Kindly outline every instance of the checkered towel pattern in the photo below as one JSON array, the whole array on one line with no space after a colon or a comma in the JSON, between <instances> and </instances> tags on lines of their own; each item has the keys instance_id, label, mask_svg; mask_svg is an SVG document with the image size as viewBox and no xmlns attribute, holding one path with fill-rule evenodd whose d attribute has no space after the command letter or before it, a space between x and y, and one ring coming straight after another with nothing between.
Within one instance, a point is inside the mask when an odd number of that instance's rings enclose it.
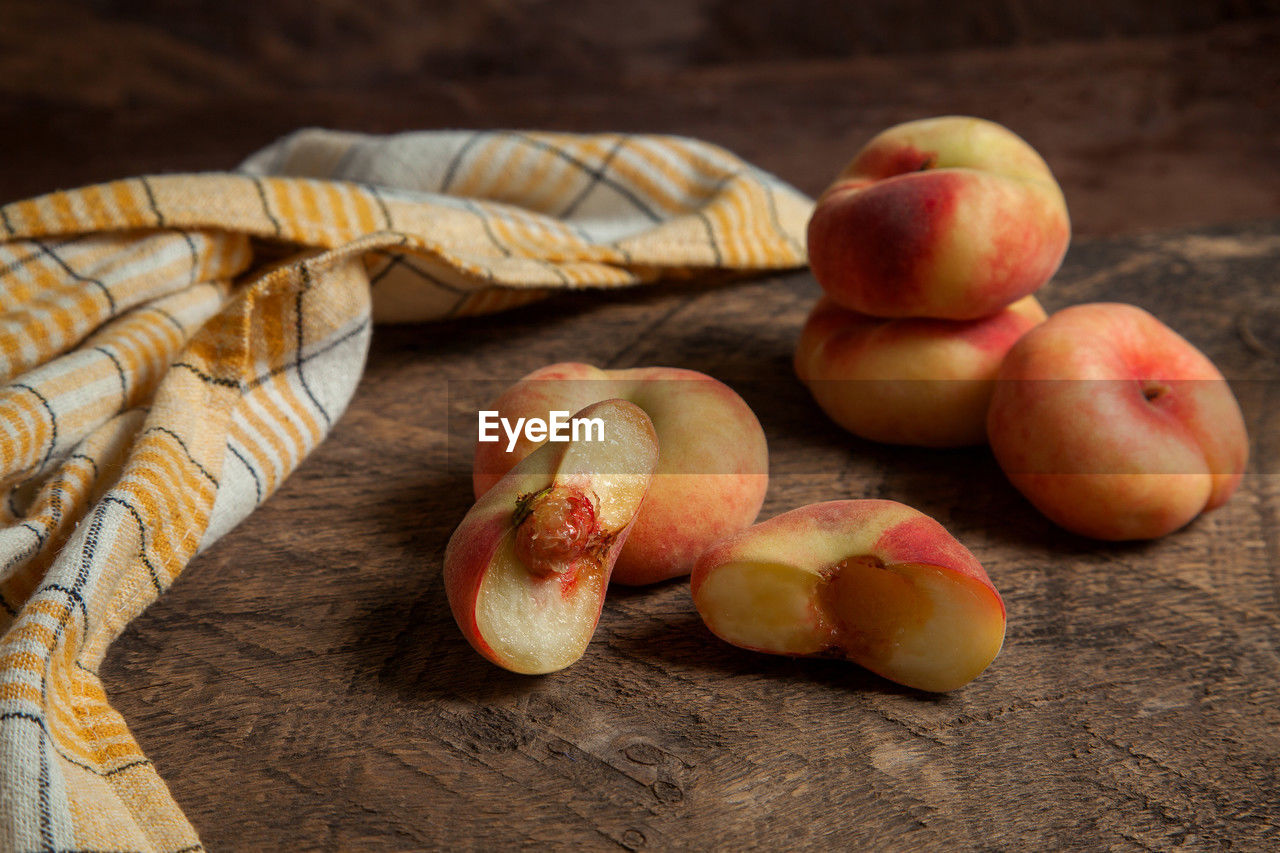
<instances>
[{"instance_id":1,"label":"checkered towel pattern","mask_svg":"<svg viewBox=\"0 0 1280 853\"><path fill-rule=\"evenodd\" d=\"M726 271L750 272L803 265L803 230L812 205L805 196L716 146L676 137L495 132L432 132L380 137L308 129L255 154L237 172L137 178L52 194L0 207L0 850L198 850L200 840L106 696L97 672L110 642L175 580L185 565L262 502L325 436L350 399L364 364L372 323L433 320L508 309L562 289L612 287Z\"/></svg>"}]
</instances>

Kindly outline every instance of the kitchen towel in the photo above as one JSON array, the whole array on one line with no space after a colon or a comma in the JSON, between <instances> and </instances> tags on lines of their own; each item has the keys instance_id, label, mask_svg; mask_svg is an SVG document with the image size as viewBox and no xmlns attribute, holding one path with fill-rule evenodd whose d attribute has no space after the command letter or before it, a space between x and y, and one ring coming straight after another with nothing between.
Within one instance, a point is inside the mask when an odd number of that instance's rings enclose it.
<instances>
[{"instance_id":1,"label":"kitchen towel","mask_svg":"<svg viewBox=\"0 0 1280 853\"><path fill-rule=\"evenodd\" d=\"M805 264L804 228L813 204L803 194L715 145L680 137L487 131L410 133L383 137L304 129L252 156L235 172L141 177L55 193L0 207L0 850L200 850L199 837L105 695L97 672L110 642L175 580L187 563L266 499L327 433L348 404L364 365L373 322L437 321L513 308L564 289L613 287L796 267Z\"/></svg>"}]
</instances>

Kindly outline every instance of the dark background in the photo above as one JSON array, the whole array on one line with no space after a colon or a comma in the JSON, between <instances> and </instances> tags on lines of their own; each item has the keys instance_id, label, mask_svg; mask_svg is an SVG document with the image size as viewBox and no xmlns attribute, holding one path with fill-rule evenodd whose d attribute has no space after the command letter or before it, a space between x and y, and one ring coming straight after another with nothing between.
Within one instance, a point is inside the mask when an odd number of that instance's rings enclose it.
<instances>
[{"instance_id":1,"label":"dark background","mask_svg":"<svg viewBox=\"0 0 1280 853\"><path fill-rule=\"evenodd\" d=\"M256 148L300 125L321 125L379 132L445 127L506 127L677 132L716 140L815 195L870 134L901 120L943 113L977 114L1007 123L1044 153L1065 186L1078 234L1099 234L1234 221L1280 215L1280 0L1059 2L1055 0L973 0L966 2L795 0L653 0L633 3L604 0L386 0L265 0L231 4L215 0L6 0L0 4L0 200L141 172L226 168Z\"/></svg>"}]
</instances>

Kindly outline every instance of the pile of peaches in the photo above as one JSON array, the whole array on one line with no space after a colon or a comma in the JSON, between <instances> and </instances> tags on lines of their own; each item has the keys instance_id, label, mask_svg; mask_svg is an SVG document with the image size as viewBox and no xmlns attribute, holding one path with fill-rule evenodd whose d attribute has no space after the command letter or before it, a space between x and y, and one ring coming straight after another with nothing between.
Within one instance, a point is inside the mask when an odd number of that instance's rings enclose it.
<instances>
[{"instance_id":1,"label":"pile of peaches","mask_svg":"<svg viewBox=\"0 0 1280 853\"><path fill-rule=\"evenodd\" d=\"M821 197L808 226L810 269L825 292L804 325L795 354L795 371L824 412L852 434L876 441L944 448L988 442L1008 479L1049 519L1078 534L1105 540L1150 539L1166 535L1227 500L1242 478L1249 444L1238 403L1217 368L1186 340L1139 307L1106 303L1071 306L1048 318L1033 294L1058 270L1071 233L1064 196L1044 160L1024 140L997 124L975 118L947 117L900 124L871 139ZM767 489L767 447L756 415L732 389L703 373L663 367L610 371L568 362L541 368L503 393L491 407L512 421L566 410L605 422L604 440L477 445L472 473L477 502L450 539L443 564L446 589L457 624L478 653L511 671L533 674L561 670L582 656L599 620L608 583L647 584L691 574L692 600L711 633L736 646L774 654L843 657L898 683L926 691L952 691L981 674L1003 644L1006 616L1002 599L978 560L936 521L904 504L883 500L837 500L800 507L753 526Z\"/></svg>"}]
</instances>

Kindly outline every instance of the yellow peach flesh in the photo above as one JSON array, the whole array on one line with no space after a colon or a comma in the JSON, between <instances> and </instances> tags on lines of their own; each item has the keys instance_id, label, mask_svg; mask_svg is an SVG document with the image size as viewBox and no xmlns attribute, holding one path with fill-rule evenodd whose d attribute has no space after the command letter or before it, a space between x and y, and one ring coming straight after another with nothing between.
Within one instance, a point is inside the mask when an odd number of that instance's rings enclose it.
<instances>
[{"instance_id":1,"label":"yellow peach flesh","mask_svg":"<svg viewBox=\"0 0 1280 853\"><path fill-rule=\"evenodd\" d=\"M565 595L559 577L540 578L527 571L514 554L514 531L504 537L481 584L476 604L475 619L480 633L509 670L525 674L538 674L562 669L581 657L591 637L599 612L599 602L602 595L603 568L596 566L580 571L570 594Z\"/></svg>"},{"instance_id":2,"label":"yellow peach flesh","mask_svg":"<svg viewBox=\"0 0 1280 853\"><path fill-rule=\"evenodd\" d=\"M782 563L728 562L708 575L698 591L698 610L713 615L707 622L719 637L741 647L787 655L831 655L845 657L893 681L927 691L944 692L958 688L977 677L993 661L1002 647L1005 625L1002 607L992 590L974 578L926 564L883 564L874 558L854 556L821 573Z\"/></svg>"},{"instance_id":3,"label":"yellow peach flesh","mask_svg":"<svg viewBox=\"0 0 1280 853\"><path fill-rule=\"evenodd\" d=\"M825 590L825 599L835 617L838 639L847 656L862 666L908 686L936 692L950 691L974 679L994 660L1002 645L1005 625L1002 612L990 588L972 578L933 566L920 564L883 565L872 559L853 559L840 566Z\"/></svg>"},{"instance_id":4,"label":"yellow peach flesh","mask_svg":"<svg viewBox=\"0 0 1280 853\"><path fill-rule=\"evenodd\" d=\"M832 645L832 629L823 612L815 607L822 580L820 576L796 567L778 563L741 562L725 564L707 577L698 592L700 612L715 614L713 629L718 636L735 645L783 654L808 655L820 653Z\"/></svg>"}]
</instances>

